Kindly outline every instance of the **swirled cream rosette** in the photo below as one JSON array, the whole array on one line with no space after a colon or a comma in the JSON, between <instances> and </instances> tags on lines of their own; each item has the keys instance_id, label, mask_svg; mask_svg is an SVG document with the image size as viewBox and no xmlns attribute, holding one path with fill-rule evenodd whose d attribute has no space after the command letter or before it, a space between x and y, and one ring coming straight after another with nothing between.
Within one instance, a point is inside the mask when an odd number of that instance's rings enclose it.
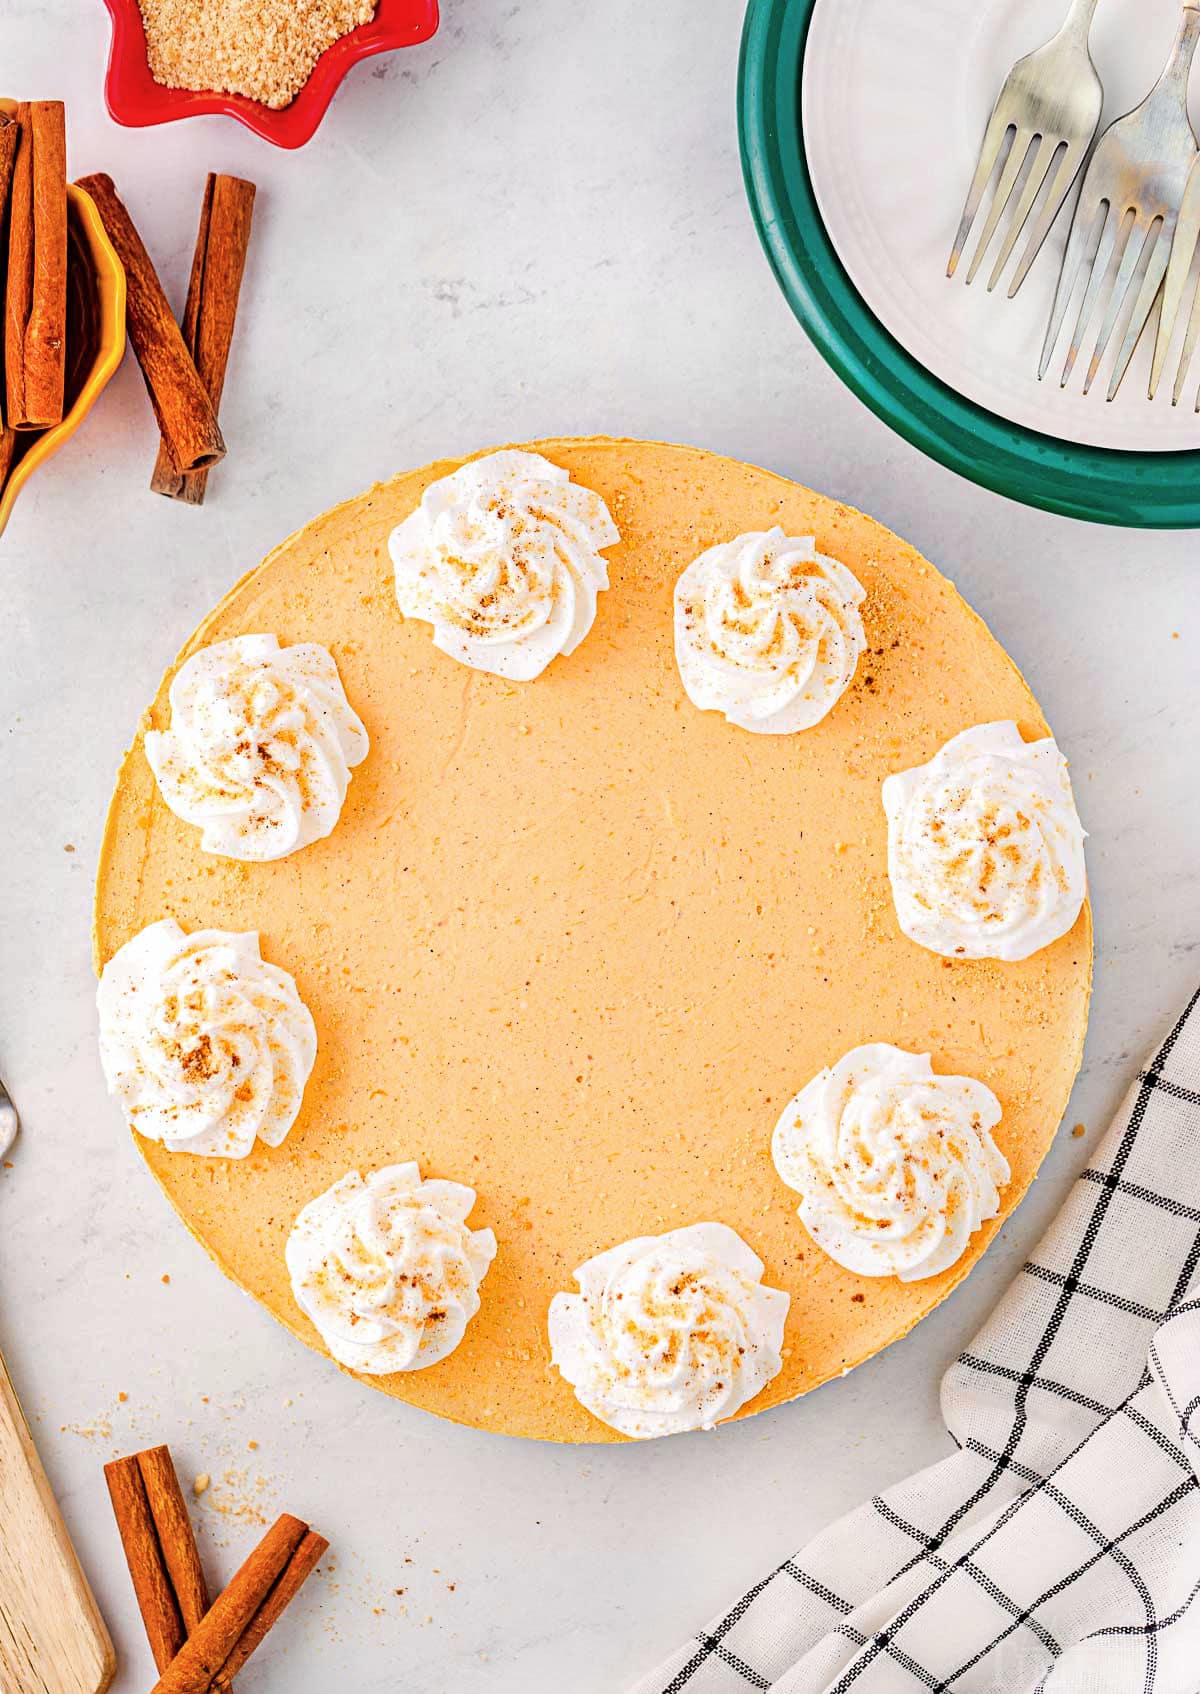
<instances>
[{"instance_id":1,"label":"swirled cream rosette","mask_svg":"<svg viewBox=\"0 0 1200 1694\"><path fill-rule=\"evenodd\" d=\"M857 1047L812 1080L787 1106L774 1130L772 1153L781 1180L800 1195L799 1217L817 1245L841 1266L866 1277L896 1276L904 1283L938 1275L958 1261L974 1231L999 1212L999 1188L1009 1181L1011 1172L991 1133L1002 1117L1000 1103L990 1089L975 1079L934 1073L929 1055L916 1055L882 1042Z\"/></svg>"},{"instance_id":2,"label":"swirled cream rosette","mask_svg":"<svg viewBox=\"0 0 1200 1694\"><path fill-rule=\"evenodd\" d=\"M352 1171L303 1208L286 1244L286 1261L296 1302L316 1326L334 1359L352 1371L372 1376L427 1368L447 1357L458 1345L480 1305L479 1286L497 1251L496 1239L491 1229L471 1230L465 1222L477 1199L474 1190L451 1180L421 1179L418 1164L410 1162L379 1169L364 1177Z\"/></svg>"},{"instance_id":3,"label":"swirled cream rosette","mask_svg":"<svg viewBox=\"0 0 1200 1694\"><path fill-rule=\"evenodd\" d=\"M722 712L730 723L759 734L789 734L813 727L833 708L852 680L865 640L860 608L866 593L857 579L841 562L817 553L813 538L790 538L778 527L766 532L749 532L704 551L680 576L674 594L675 646L678 667L688 698L700 709Z\"/></svg>"},{"instance_id":4,"label":"swirled cream rosette","mask_svg":"<svg viewBox=\"0 0 1200 1694\"><path fill-rule=\"evenodd\" d=\"M790 1301L787 1293L762 1284L763 1263L732 1228L712 1221L629 1241L591 1258L575 1273L580 1292L555 1294L548 1313L552 1359L583 1405L601 1421L632 1438L641 1439L712 1427L754 1398L780 1371L783 1328Z\"/></svg>"},{"instance_id":5,"label":"swirled cream rosette","mask_svg":"<svg viewBox=\"0 0 1200 1694\"><path fill-rule=\"evenodd\" d=\"M427 487L417 508L392 531L389 541L398 603L404 616L432 624L434 646L465 665L515 681L533 681L557 657L572 654L593 627L599 592L610 586L602 549L619 542L619 532L601 496L571 481L569 473L538 454L509 448L476 459Z\"/></svg>"},{"instance_id":6,"label":"swirled cream rosette","mask_svg":"<svg viewBox=\"0 0 1200 1694\"><path fill-rule=\"evenodd\" d=\"M168 690L171 717L168 729L145 734L145 751L164 801L176 815L201 829L201 847L207 852L244 861L276 861L330 834L338 821L352 771L368 754L368 734L347 701L334 660L326 649L311 642L282 647L273 634L241 636L203 648L184 663Z\"/></svg>"},{"instance_id":7,"label":"swirled cream rosette","mask_svg":"<svg viewBox=\"0 0 1200 1694\"><path fill-rule=\"evenodd\" d=\"M1023 960L1071 931L1086 895L1085 836L1077 813L1066 762L1052 737L1026 743L1014 721L1004 721L971 727L949 740L928 764L887 777L881 793L888 823L888 872L901 931L933 952L952 958Z\"/></svg>"},{"instance_id":8,"label":"swirled cream rosette","mask_svg":"<svg viewBox=\"0 0 1200 1694\"><path fill-rule=\"evenodd\" d=\"M296 1119L318 1046L314 1022L288 972L262 960L257 934L206 930L186 934L175 919L163 919L148 926L121 948L105 966L98 989L101 1061L110 1091L120 1100L130 1128L172 1150L226 1158L247 1157L258 1139L271 1148L280 1146Z\"/></svg>"}]
</instances>

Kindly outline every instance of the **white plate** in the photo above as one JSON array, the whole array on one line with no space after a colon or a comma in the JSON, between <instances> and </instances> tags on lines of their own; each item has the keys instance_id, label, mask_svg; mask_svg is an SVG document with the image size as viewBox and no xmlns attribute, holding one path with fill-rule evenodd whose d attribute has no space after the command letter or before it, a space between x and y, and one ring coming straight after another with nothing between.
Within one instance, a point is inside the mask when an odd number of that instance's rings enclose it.
<instances>
[{"instance_id":1,"label":"white plate","mask_svg":"<svg viewBox=\"0 0 1200 1694\"><path fill-rule=\"evenodd\" d=\"M912 356L961 394L1015 423L1073 442L1131 450L1172 451L1200 448L1200 421L1193 409L1198 359L1181 405L1172 408L1173 357L1155 403L1146 399L1154 314L1115 402L1106 402L1107 372L1120 337L1114 336L1102 378L1085 397L1079 368L1065 393L1059 386L1066 335L1043 384L1037 381L1037 365L1074 205L1074 191L1015 301L1004 295L1010 270L993 293L986 293L987 266L968 288L963 263L955 280L945 278L946 264L991 105L1012 62L1053 35L1067 14L1067 0L816 0L806 52L802 94L804 139L818 205L837 254L869 308ZM1179 23L1179 0L1100 0L1092 33L1092 52L1106 90L1102 126L1140 102L1161 71Z\"/></svg>"}]
</instances>

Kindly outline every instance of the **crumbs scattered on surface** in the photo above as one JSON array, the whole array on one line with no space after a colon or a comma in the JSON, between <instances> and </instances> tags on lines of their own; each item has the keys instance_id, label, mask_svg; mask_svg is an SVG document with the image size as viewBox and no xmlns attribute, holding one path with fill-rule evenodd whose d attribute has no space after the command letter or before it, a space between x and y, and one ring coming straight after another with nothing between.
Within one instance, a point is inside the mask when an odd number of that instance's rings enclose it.
<instances>
[{"instance_id":1,"label":"crumbs scattered on surface","mask_svg":"<svg viewBox=\"0 0 1200 1694\"><path fill-rule=\"evenodd\" d=\"M72 1423L64 1423L59 1426L60 1433L71 1433L85 1440L99 1440L108 1441L112 1439L113 1432L110 1420L103 1416L90 1422Z\"/></svg>"},{"instance_id":2,"label":"crumbs scattered on surface","mask_svg":"<svg viewBox=\"0 0 1200 1694\"><path fill-rule=\"evenodd\" d=\"M1074 1138L1080 1138L1084 1136L1086 1132L1086 1128L1085 1124L1081 1122L1077 1122L1073 1127L1071 1133Z\"/></svg>"},{"instance_id":3,"label":"crumbs scattered on surface","mask_svg":"<svg viewBox=\"0 0 1200 1694\"><path fill-rule=\"evenodd\" d=\"M211 1482L211 1478L209 1472L201 1472L193 1479L192 1490L194 1495L198 1498L208 1490Z\"/></svg>"},{"instance_id":4,"label":"crumbs scattered on surface","mask_svg":"<svg viewBox=\"0 0 1200 1694\"><path fill-rule=\"evenodd\" d=\"M245 1468L229 1466L217 1476L202 1473L206 1486L197 1496L203 1506L196 1524L217 1546L224 1546L235 1537L225 1532L240 1530L247 1526L266 1527L273 1508L276 1485L263 1475L252 1476Z\"/></svg>"}]
</instances>

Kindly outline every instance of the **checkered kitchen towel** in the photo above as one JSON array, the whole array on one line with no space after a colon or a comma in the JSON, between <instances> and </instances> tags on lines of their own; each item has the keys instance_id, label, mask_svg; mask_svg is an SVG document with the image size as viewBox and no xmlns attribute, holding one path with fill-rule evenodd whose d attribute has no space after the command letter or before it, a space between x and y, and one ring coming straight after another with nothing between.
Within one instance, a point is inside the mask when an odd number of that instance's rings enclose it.
<instances>
[{"instance_id":1,"label":"checkered kitchen towel","mask_svg":"<svg viewBox=\"0 0 1200 1694\"><path fill-rule=\"evenodd\" d=\"M760 1582L635 1690L635 1694L891 1694L948 1690L984 1694L1200 1694L1200 993L1196 994L1133 1086L1092 1164L1082 1173L1060 1215L971 1347L953 1364L942 1384L942 1411L958 1451L847 1515Z\"/></svg>"}]
</instances>

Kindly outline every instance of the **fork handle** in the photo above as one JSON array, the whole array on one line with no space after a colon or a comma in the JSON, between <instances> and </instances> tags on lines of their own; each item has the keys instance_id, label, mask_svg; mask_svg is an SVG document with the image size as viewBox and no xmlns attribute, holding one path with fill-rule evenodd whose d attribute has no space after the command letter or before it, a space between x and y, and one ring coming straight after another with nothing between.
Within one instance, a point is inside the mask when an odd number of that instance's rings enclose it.
<instances>
[{"instance_id":1,"label":"fork handle","mask_svg":"<svg viewBox=\"0 0 1200 1694\"><path fill-rule=\"evenodd\" d=\"M1154 91L1176 98L1186 108L1191 67L1200 38L1200 8L1190 0L1183 8L1182 17L1176 41Z\"/></svg>"},{"instance_id":2,"label":"fork handle","mask_svg":"<svg viewBox=\"0 0 1200 1694\"><path fill-rule=\"evenodd\" d=\"M1075 34L1086 44L1097 5L1099 0L1072 0L1070 11L1062 27L1061 34Z\"/></svg>"}]
</instances>

